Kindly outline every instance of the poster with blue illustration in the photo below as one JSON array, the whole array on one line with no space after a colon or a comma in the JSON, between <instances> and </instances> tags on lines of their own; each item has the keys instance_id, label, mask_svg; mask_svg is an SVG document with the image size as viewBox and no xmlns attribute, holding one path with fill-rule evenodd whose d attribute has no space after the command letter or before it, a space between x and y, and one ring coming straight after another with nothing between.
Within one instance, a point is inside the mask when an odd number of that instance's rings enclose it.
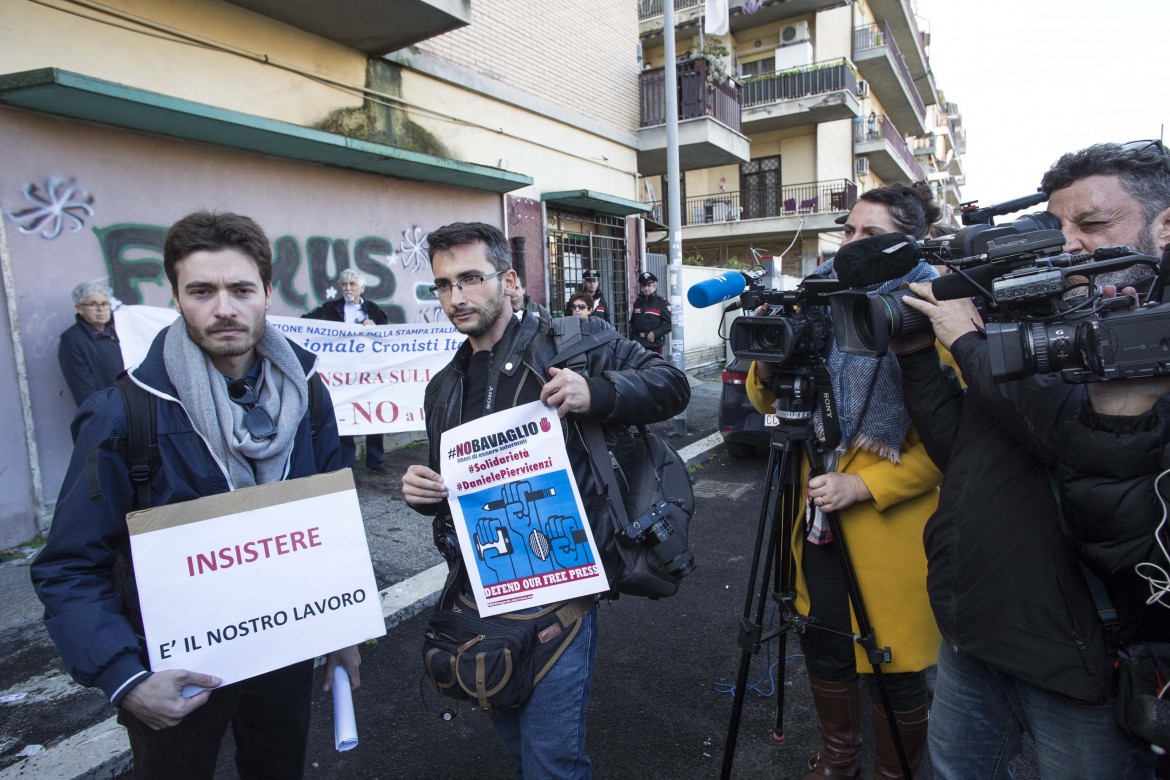
<instances>
[{"instance_id":1,"label":"poster with blue illustration","mask_svg":"<svg viewBox=\"0 0 1170 780\"><path fill-rule=\"evenodd\" d=\"M489 615L542 605L608 590L608 585L565 448L561 423L555 411L538 401L496 413L446 431L441 438L442 470L462 554L481 615Z\"/></svg>"}]
</instances>

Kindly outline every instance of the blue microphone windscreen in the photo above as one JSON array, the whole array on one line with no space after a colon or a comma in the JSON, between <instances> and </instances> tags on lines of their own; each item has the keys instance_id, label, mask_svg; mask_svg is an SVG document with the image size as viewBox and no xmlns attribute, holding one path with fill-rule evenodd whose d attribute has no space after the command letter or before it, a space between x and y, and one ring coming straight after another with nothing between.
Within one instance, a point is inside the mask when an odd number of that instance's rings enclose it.
<instances>
[{"instance_id":1,"label":"blue microphone windscreen","mask_svg":"<svg viewBox=\"0 0 1170 780\"><path fill-rule=\"evenodd\" d=\"M748 287L744 275L738 272L727 272L717 277L694 284L688 289L687 298L691 305L701 309L739 296Z\"/></svg>"}]
</instances>

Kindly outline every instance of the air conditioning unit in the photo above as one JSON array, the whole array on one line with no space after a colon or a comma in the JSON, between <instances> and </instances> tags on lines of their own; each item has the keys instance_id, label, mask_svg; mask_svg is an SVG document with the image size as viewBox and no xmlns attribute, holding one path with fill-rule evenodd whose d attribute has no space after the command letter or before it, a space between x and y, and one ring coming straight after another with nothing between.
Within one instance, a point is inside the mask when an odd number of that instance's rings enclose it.
<instances>
[{"instance_id":1,"label":"air conditioning unit","mask_svg":"<svg viewBox=\"0 0 1170 780\"><path fill-rule=\"evenodd\" d=\"M858 157L856 160L856 174L859 176L865 176L869 175L870 169L868 157Z\"/></svg>"},{"instance_id":2,"label":"air conditioning unit","mask_svg":"<svg viewBox=\"0 0 1170 780\"><path fill-rule=\"evenodd\" d=\"M857 94L859 98L865 98L869 96L869 89L868 82L864 80L858 80L857 85Z\"/></svg>"},{"instance_id":3,"label":"air conditioning unit","mask_svg":"<svg viewBox=\"0 0 1170 780\"><path fill-rule=\"evenodd\" d=\"M780 44L783 46L806 42L810 41L809 25L808 21L802 21L783 26L780 30Z\"/></svg>"}]
</instances>

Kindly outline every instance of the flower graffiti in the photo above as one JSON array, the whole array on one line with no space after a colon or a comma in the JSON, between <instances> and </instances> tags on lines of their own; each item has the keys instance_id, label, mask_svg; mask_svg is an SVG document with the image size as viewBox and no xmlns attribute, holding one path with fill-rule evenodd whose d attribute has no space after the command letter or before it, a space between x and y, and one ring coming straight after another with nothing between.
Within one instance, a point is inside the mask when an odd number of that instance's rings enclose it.
<instances>
[{"instance_id":1,"label":"flower graffiti","mask_svg":"<svg viewBox=\"0 0 1170 780\"><path fill-rule=\"evenodd\" d=\"M51 176L46 182L43 190L36 184L26 184L22 189L23 196L33 203L31 207L18 211L9 211L8 216L19 224L20 233L29 234L39 233L46 239L53 239L60 235L63 226L68 222L70 226L70 232L76 233L84 227L84 216L94 216L93 203L95 198L72 179L66 180L61 177Z\"/></svg>"},{"instance_id":2,"label":"flower graffiti","mask_svg":"<svg viewBox=\"0 0 1170 780\"><path fill-rule=\"evenodd\" d=\"M404 269L415 271L421 270L429 266L429 246L426 233L418 226L413 226L412 228L402 231L403 239L398 246L401 254L401 262Z\"/></svg>"}]
</instances>

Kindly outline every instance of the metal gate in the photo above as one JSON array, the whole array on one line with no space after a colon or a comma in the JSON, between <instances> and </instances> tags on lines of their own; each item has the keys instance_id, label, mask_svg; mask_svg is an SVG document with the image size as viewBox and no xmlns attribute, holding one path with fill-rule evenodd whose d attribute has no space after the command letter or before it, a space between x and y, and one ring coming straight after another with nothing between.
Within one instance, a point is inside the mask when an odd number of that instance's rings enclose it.
<instances>
[{"instance_id":1,"label":"metal gate","mask_svg":"<svg viewBox=\"0 0 1170 780\"><path fill-rule=\"evenodd\" d=\"M549 307L555 317L562 315L569 297L581 287L583 271L588 268L597 269L601 277L600 288L610 307L611 322L620 333L627 336L630 302L627 281L625 219L588 212L549 208L547 212L550 272L550 294Z\"/></svg>"}]
</instances>

